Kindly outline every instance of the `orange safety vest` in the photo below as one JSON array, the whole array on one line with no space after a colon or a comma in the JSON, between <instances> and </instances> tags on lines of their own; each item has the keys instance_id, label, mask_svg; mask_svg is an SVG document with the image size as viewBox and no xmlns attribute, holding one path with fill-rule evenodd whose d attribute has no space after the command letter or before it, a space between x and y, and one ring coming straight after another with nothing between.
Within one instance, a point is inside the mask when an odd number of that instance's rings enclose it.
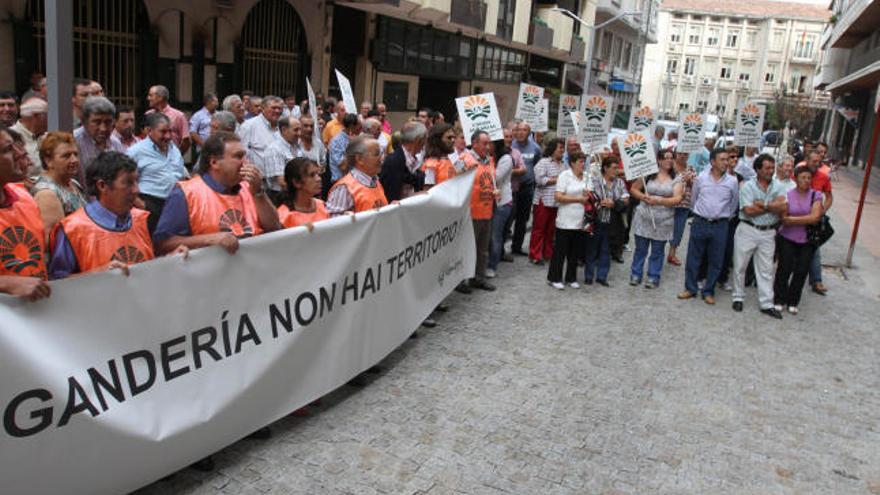
<instances>
[{"instance_id":1,"label":"orange safety vest","mask_svg":"<svg viewBox=\"0 0 880 495\"><path fill-rule=\"evenodd\" d=\"M331 189L330 194L336 187L346 187L354 201L354 211L355 213L377 208L387 205L388 203L384 190L380 182L377 179L375 188L368 187L362 184L350 173L348 173L337 181Z\"/></svg>"},{"instance_id":2,"label":"orange safety vest","mask_svg":"<svg viewBox=\"0 0 880 495\"><path fill-rule=\"evenodd\" d=\"M45 238L44 224L37 203L26 191L12 184L8 184L4 186L4 193L13 201L10 207L0 207L0 275L34 277L47 280Z\"/></svg>"},{"instance_id":3,"label":"orange safety vest","mask_svg":"<svg viewBox=\"0 0 880 495\"><path fill-rule=\"evenodd\" d=\"M290 209L287 205L283 204L277 208L280 221L285 228L289 228L299 226L310 222L313 223L330 218L329 214L323 201L315 198L315 211L308 213Z\"/></svg>"},{"instance_id":4,"label":"orange safety vest","mask_svg":"<svg viewBox=\"0 0 880 495\"><path fill-rule=\"evenodd\" d=\"M435 181L435 185L438 185L445 181L454 177L457 173L453 164L448 157L444 157L440 158L429 158L425 160L421 171L426 172L430 169L434 169Z\"/></svg>"},{"instance_id":5,"label":"orange safety vest","mask_svg":"<svg viewBox=\"0 0 880 495\"><path fill-rule=\"evenodd\" d=\"M222 232L232 232L238 239L258 235L262 233L254 200L247 183L242 180L238 194L234 195L220 194L209 187L199 175L187 181L182 181L178 183L184 194L188 208L190 228L192 235L198 235Z\"/></svg>"},{"instance_id":6,"label":"orange safety vest","mask_svg":"<svg viewBox=\"0 0 880 495\"><path fill-rule=\"evenodd\" d=\"M63 228L64 233L73 250L81 274L98 270L106 266L112 261L121 261L127 264L135 264L153 259L154 255L147 223L149 212L135 208L131 209L132 225L128 231L116 231L108 230L96 223L82 207L58 223L56 228Z\"/></svg>"},{"instance_id":7,"label":"orange safety vest","mask_svg":"<svg viewBox=\"0 0 880 495\"><path fill-rule=\"evenodd\" d=\"M489 163L485 164L478 162L474 179L474 183L471 198L471 212L473 220L486 220L492 218L493 206L495 200L494 193L495 188L494 181L495 172L494 161L490 158Z\"/></svg>"}]
</instances>

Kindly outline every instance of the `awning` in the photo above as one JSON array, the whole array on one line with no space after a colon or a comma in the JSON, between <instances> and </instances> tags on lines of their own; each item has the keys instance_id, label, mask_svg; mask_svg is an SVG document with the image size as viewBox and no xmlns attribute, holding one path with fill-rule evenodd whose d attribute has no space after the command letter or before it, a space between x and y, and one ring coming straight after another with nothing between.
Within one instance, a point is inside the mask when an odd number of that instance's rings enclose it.
<instances>
[{"instance_id":1,"label":"awning","mask_svg":"<svg viewBox=\"0 0 880 495\"><path fill-rule=\"evenodd\" d=\"M841 93L847 91L876 88L880 79L880 60L869 65L832 83L828 84L825 89L834 93Z\"/></svg>"}]
</instances>

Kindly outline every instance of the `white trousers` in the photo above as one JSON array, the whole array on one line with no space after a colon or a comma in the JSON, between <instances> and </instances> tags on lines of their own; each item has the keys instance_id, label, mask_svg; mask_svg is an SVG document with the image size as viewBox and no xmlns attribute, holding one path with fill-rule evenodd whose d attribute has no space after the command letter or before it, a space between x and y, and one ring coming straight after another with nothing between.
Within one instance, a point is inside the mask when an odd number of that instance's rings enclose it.
<instances>
[{"instance_id":1,"label":"white trousers","mask_svg":"<svg viewBox=\"0 0 880 495\"><path fill-rule=\"evenodd\" d=\"M776 229L759 230L744 222L740 222L734 236L733 277L733 286L732 301L743 301L745 296L745 277L750 259L754 256L754 265L760 309L773 308L773 278L774 274L773 261L775 246Z\"/></svg>"}]
</instances>

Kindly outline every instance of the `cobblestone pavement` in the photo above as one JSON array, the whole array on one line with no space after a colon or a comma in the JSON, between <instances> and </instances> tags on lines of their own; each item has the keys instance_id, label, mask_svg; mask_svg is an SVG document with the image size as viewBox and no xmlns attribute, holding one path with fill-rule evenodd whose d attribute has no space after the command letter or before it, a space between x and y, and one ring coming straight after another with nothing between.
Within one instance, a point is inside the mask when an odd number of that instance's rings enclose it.
<instances>
[{"instance_id":1,"label":"cobblestone pavement","mask_svg":"<svg viewBox=\"0 0 880 495\"><path fill-rule=\"evenodd\" d=\"M556 291L545 285L546 267L533 267L519 257L514 264L501 264L497 292L450 296L451 312L437 315L438 326L405 343L382 362L385 370L361 390L346 386L325 397L311 418L287 418L274 424L271 440L243 440L216 454L217 470L206 474L187 469L141 490L140 494L178 493L197 494L618 494L880 494L880 337L876 294L866 294L859 274L825 270L828 298L806 293L799 314L778 322L757 313L754 289L749 290L743 314L730 310L730 294L720 290L716 306L674 298L683 285L683 268L666 267L659 290L627 286L628 264L612 266L611 288ZM848 233L840 231L822 255L826 264L842 258Z\"/></svg>"}]
</instances>

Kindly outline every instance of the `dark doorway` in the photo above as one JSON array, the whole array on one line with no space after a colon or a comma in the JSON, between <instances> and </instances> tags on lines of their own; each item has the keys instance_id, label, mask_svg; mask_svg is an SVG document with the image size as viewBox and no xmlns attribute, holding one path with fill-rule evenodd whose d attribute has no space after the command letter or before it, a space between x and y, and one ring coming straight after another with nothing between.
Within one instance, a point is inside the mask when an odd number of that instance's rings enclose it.
<instances>
[{"instance_id":1,"label":"dark doorway","mask_svg":"<svg viewBox=\"0 0 880 495\"><path fill-rule=\"evenodd\" d=\"M455 98L458 97L458 82L454 81L420 78L418 92L418 108L420 109L425 107L442 112L447 123L454 123L457 113L455 103Z\"/></svg>"}]
</instances>

